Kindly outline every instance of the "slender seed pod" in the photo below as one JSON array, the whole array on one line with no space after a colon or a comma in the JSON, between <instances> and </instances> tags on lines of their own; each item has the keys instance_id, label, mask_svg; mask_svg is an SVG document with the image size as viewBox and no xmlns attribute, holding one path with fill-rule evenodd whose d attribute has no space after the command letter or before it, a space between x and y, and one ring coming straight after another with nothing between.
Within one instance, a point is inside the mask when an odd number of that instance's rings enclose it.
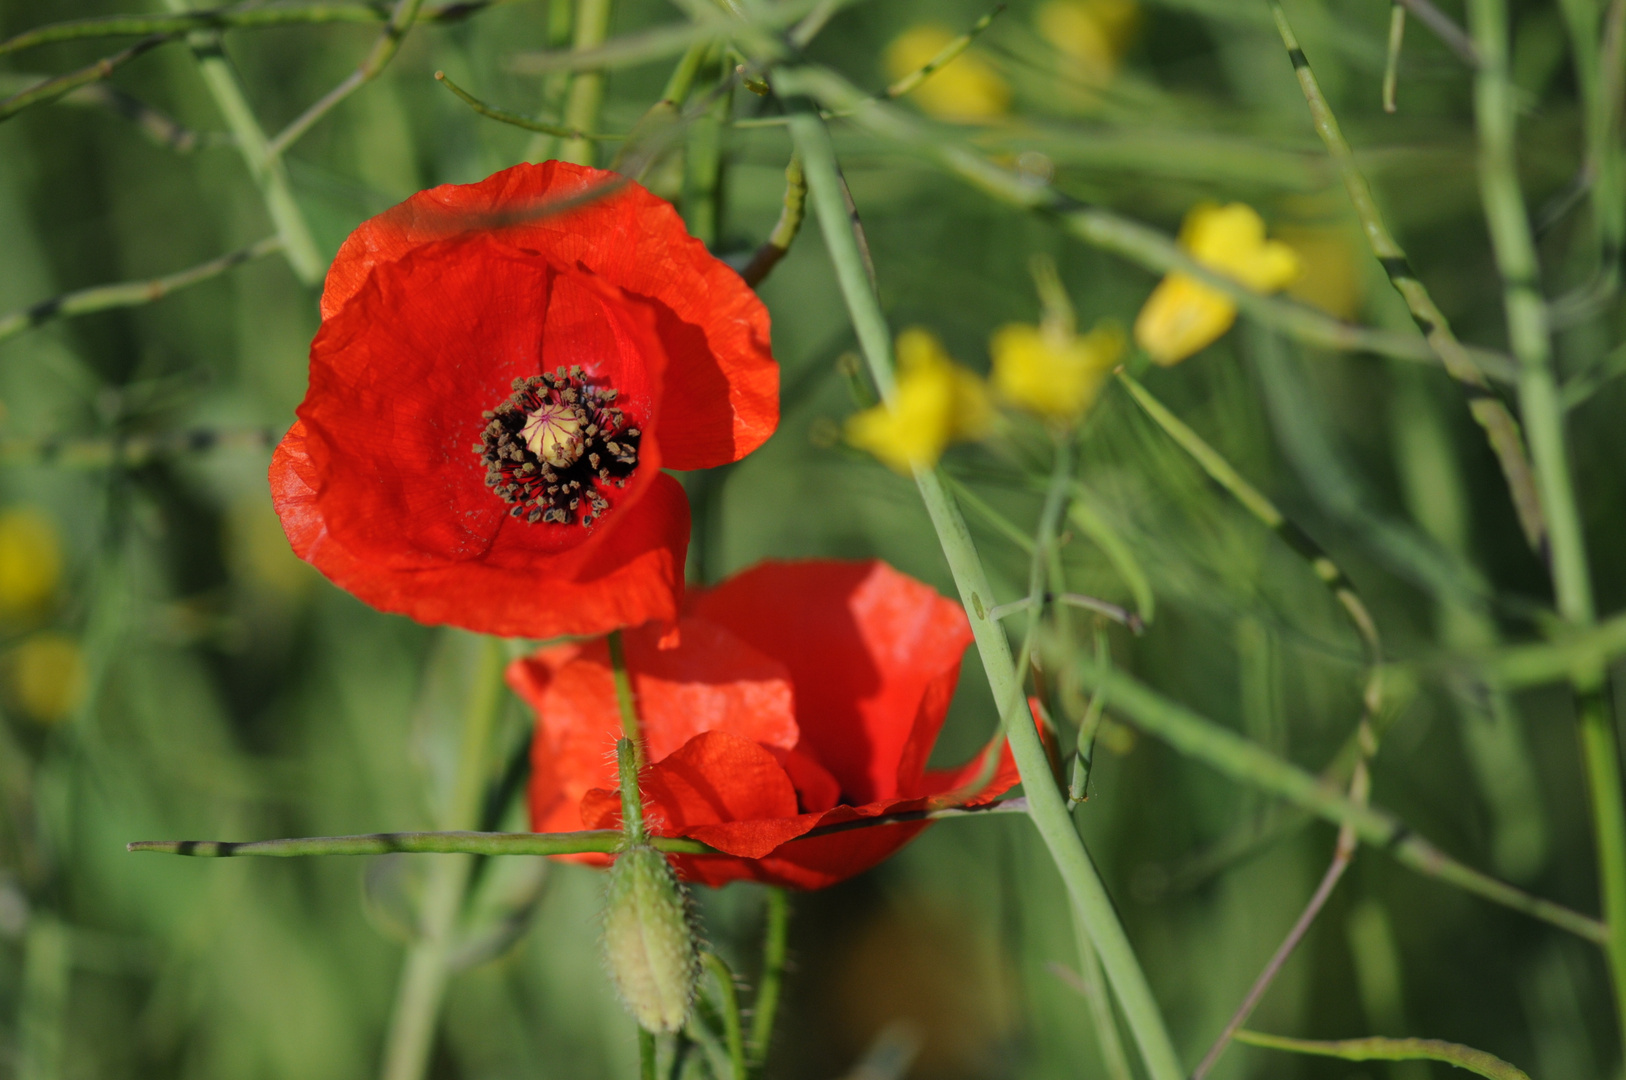
<instances>
[{"instance_id":1,"label":"slender seed pod","mask_svg":"<svg viewBox=\"0 0 1626 1080\"><path fill-rule=\"evenodd\" d=\"M675 1032L686 1024L694 998L699 969L698 954L684 890L663 855L647 845L634 845L621 852L610 870L603 925L604 954L610 976L624 1005L644 1029L657 1034Z\"/></svg>"}]
</instances>

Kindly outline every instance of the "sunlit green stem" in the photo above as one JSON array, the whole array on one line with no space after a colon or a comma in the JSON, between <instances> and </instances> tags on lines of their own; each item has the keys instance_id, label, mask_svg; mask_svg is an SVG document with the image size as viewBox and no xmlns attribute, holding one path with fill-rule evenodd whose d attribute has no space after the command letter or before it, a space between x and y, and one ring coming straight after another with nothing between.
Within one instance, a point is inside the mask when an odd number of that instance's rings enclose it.
<instances>
[{"instance_id":1,"label":"sunlit green stem","mask_svg":"<svg viewBox=\"0 0 1626 1080\"><path fill-rule=\"evenodd\" d=\"M432 862L419 915L418 936L408 952L400 979L386 1042L381 1077L385 1080L420 1080L426 1073L449 971L450 955L473 861L465 856L448 856ZM451 826L478 822L491 739L500 708L505 651L500 639L490 638L483 642L478 670L471 674L454 785L443 823Z\"/></svg>"},{"instance_id":2,"label":"sunlit green stem","mask_svg":"<svg viewBox=\"0 0 1626 1080\"><path fill-rule=\"evenodd\" d=\"M1125 1012L1152 1080L1182 1080L1184 1075L1160 1011L1108 895L1070 817L1064 799L1053 783L1048 759L1037 732L1026 716L1016 715L1006 731L1028 800L1030 816L1047 846L1091 936ZM804 164L812 202L853 324L873 377L884 400L892 401L896 392L890 333L869 281L845 201L829 135L811 104L804 99L792 102L791 134ZM993 595L985 570L959 512L935 471L920 471L915 479L967 611L994 700L1003 702L1020 693L1019 680L1002 627L987 614Z\"/></svg>"},{"instance_id":3,"label":"sunlit green stem","mask_svg":"<svg viewBox=\"0 0 1626 1080\"><path fill-rule=\"evenodd\" d=\"M580 132L591 132L597 128L604 94L606 76L603 70L587 70L576 73L571 80L564 115L565 126ZM573 52L584 52L600 46L607 36L612 0L576 0ZM584 165L594 165L594 145L588 139L572 138L564 142L560 155L561 160Z\"/></svg>"},{"instance_id":4,"label":"sunlit green stem","mask_svg":"<svg viewBox=\"0 0 1626 1080\"><path fill-rule=\"evenodd\" d=\"M714 952L706 950L701 953L702 963L711 976L717 991L731 1075L727 1080L747 1080L746 1052L737 991L731 971L725 961Z\"/></svg>"},{"instance_id":5,"label":"sunlit green stem","mask_svg":"<svg viewBox=\"0 0 1626 1080\"><path fill-rule=\"evenodd\" d=\"M1521 367L1519 397L1550 532L1550 566L1559 615L1576 626L1589 626L1595 619L1594 598L1583 526L1565 445L1565 414L1556 385L1546 304L1539 287L1540 269L1533 236L1518 179L1515 147L1516 99L1509 68L1509 18L1505 0L1469 0L1469 26L1482 61L1474 83L1475 114L1480 144L1480 189L1497 265L1502 277L1509 339ZM1618 1034L1626 1040L1626 841L1626 808L1623 804L1621 770L1603 669L1572 671L1598 857L1603 914L1608 930L1605 952L1612 978Z\"/></svg>"}]
</instances>

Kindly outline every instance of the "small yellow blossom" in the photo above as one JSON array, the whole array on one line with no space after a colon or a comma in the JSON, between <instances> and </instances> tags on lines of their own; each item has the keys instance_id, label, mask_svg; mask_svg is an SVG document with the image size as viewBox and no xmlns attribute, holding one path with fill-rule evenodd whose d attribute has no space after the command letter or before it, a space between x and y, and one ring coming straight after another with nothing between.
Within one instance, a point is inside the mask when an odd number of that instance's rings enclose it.
<instances>
[{"instance_id":1,"label":"small yellow blossom","mask_svg":"<svg viewBox=\"0 0 1626 1080\"><path fill-rule=\"evenodd\" d=\"M903 475L935 464L950 441L977 438L987 433L992 423L992 411L985 386L977 376L954 362L934 335L921 328L911 328L900 334L896 344L899 378L893 405L878 405L848 418L845 437L851 445L868 451Z\"/></svg>"},{"instance_id":2,"label":"small yellow blossom","mask_svg":"<svg viewBox=\"0 0 1626 1080\"><path fill-rule=\"evenodd\" d=\"M1047 0L1035 12L1035 24L1041 36L1069 60L1076 74L1090 82L1105 83L1114 75L1138 24L1140 12L1136 0Z\"/></svg>"},{"instance_id":3,"label":"small yellow blossom","mask_svg":"<svg viewBox=\"0 0 1626 1080\"><path fill-rule=\"evenodd\" d=\"M1259 293L1271 293L1284 287L1300 273L1300 258L1287 244L1266 239L1264 222L1254 209L1238 202L1221 207L1203 203L1189 211L1179 240L1197 261ZM1179 271L1169 273L1148 298L1133 327L1136 341L1156 363L1167 366L1177 363L1217 340L1235 322L1236 306L1228 296Z\"/></svg>"},{"instance_id":4,"label":"small yellow blossom","mask_svg":"<svg viewBox=\"0 0 1626 1080\"><path fill-rule=\"evenodd\" d=\"M10 661L11 690L16 703L31 717L43 723L57 723L71 715L83 698L85 683L85 667L82 652L74 638L55 632L41 632L30 637L12 651Z\"/></svg>"},{"instance_id":5,"label":"small yellow blossom","mask_svg":"<svg viewBox=\"0 0 1626 1080\"><path fill-rule=\"evenodd\" d=\"M932 116L951 121L983 121L1004 114L1009 107L1011 92L1005 80L986 60L972 53L962 53L928 76L910 93L920 108ZM958 36L946 28L933 24L924 24L908 30L893 41L886 50L884 60L890 79L901 80L920 71Z\"/></svg>"},{"instance_id":6,"label":"small yellow blossom","mask_svg":"<svg viewBox=\"0 0 1626 1080\"><path fill-rule=\"evenodd\" d=\"M991 339L992 379L996 392L1006 401L1048 419L1063 422L1077 421L1092 405L1106 377L1123 354L1125 343L1123 331L1115 324L1104 322L1082 337L1054 325L1009 324L999 329Z\"/></svg>"},{"instance_id":7,"label":"small yellow blossom","mask_svg":"<svg viewBox=\"0 0 1626 1080\"><path fill-rule=\"evenodd\" d=\"M1300 225L1281 228L1276 231L1276 237L1294 250L1299 257L1303 272L1284 290L1292 297L1345 321L1354 320L1360 312L1365 296L1360 260L1364 249L1357 234L1350 228L1333 225Z\"/></svg>"},{"instance_id":8,"label":"small yellow blossom","mask_svg":"<svg viewBox=\"0 0 1626 1080\"><path fill-rule=\"evenodd\" d=\"M52 597L59 583L62 563L59 534L51 519L35 509L19 508L0 513L0 616L17 617L36 613Z\"/></svg>"}]
</instances>

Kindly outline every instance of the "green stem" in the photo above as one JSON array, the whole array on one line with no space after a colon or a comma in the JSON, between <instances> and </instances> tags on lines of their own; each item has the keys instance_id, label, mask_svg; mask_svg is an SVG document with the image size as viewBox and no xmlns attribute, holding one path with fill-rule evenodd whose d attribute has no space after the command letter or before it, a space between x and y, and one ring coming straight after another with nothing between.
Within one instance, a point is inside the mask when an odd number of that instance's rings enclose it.
<instances>
[{"instance_id":1,"label":"green stem","mask_svg":"<svg viewBox=\"0 0 1626 1080\"><path fill-rule=\"evenodd\" d=\"M1244 1029L1236 1034L1237 1041L1261 1047L1353 1061L1394 1061L1425 1060L1440 1061L1494 1080L1530 1080L1526 1073L1486 1052L1458 1044L1429 1039L1379 1037L1331 1041L1316 1041L1282 1037Z\"/></svg>"},{"instance_id":2,"label":"green stem","mask_svg":"<svg viewBox=\"0 0 1626 1080\"><path fill-rule=\"evenodd\" d=\"M450 969L449 961L473 862L465 857L449 857L432 863L419 916L418 937L407 954L386 1039L382 1080L419 1080L425 1076ZM477 822L484 788L491 738L502 701L502 676L506 658L503 642L495 637L485 641L478 669L472 676L453 788L444 823L451 825Z\"/></svg>"},{"instance_id":3,"label":"green stem","mask_svg":"<svg viewBox=\"0 0 1626 1080\"><path fill-rule=\"evenodd\" d=\"M747 1080L747 1069L744 1038L739 1008L738 996L731 971L725 961L713 952L706 950L701 953L701 961L710 974L717 989L731 1074L730 1080Z\"/></svg>"},{"instance_id":4,"label":"green stem","mask_svg":"<svg viewBox=\"0 0 1626 1080\"><path fill-rule=\"evenodd\" d=\"M1582 515L1577 504L1565 443L1565 415L1554 374L1546 304L1539 287L1539 261L1516 169L1516 98L1509 70L1509 19L1505 0L1469 0L1469 27L1482 60L1474 85L1475 114L1480 143L1480 189L1497 264L1502 278L1510 344L1521 366L1519 396L1550 531L1552 578L1559 614L1574 626L1588 627L1596 620ZM1599 866L1601 904L1609 935L1603 945L1611 976L1619 1037L1626 1041L1626 841L1626 809L1622 797L1621 767L1610 713L1606 673L1598 668L1572 671Z\"/></svg>"},{"instance_id":5,"label":"green stem","mask_svg":"<svg viewBox=\"0 0 1626 1080\"><path fill-rule=\"evenodd\" d=\"M1077 907L1073 905L1070 909L1080 960L1080 988L1086 1000L1099 1047L1109 1080L1133 1080L1134 1074L1125 1052L1102 975L1099 957L1094 948Z\"/></svg>"},{"instance_id":6,"label":"green stem","mask_svg":"<svg viewBox=\"0 0 1626 1080\"><path fill-rule=\"evenodd\" d=\"M755 289L786 254L799 232L804 219L807 188L800 159L793 154L785 172L786 188L780 215L768 238L755 252L751 261L741 272L741 277Z\"/></svg>"},{"instance_id":7,"label":"green stem","mask_svg":"<svg viewBox=\"0 0 1626 1080\"><path fill-rule=\"evenodd\" d=\"M1152 1080L1182 1080L1184 1075L1160 1011L1107 892L1075 828L1064 801L1051 776L1048 758L1034 726L1026 717L1014 716L1006 731L1029 803L1029 814L1045 842L1093 940L1132 1029ZM810 195L851 318L872 376L884 400L893 401L896 391L889 330L871 288L845 201L829 134L810 102L793 100L790 132L804 164ZM1020 683L1002 627L988 616L993 591L965 524L936 471L919 471L915 478L964 604L995 702L1020 695Z\"/></svg>"},{"instance_id":8,"label":"green stem","mask_svg":"<svg viewBox=\"0 0 1626 1080\"><path fill-rule=\"evenodd\" d=\"M754 1004L749 1046L750 1063L759 1069L766 1061L772 1037L775 1017L780 997L788 950L789 900L784 889L769 886L766 891L765 931L763 953L763 967Z\"/></svg>"},{"instance_id":9,"label":"green stem","mask_svg":"<svg viewBox=\"0 0 1626 1080\"><path fill-rule=\"evenodd\" d=\"M1248 317L1310 345L1342 351L1367 351L1401 360L1438 362L1431 345L1415 336L1347 324L1309 307L1283 298L1262 295L1196 261L1170 236L1104 209L1080 203L1050 186L1003 167L937 131L928 131L896 108L872 99L834 72L811 66L780 72L777 85L784 94L802 93L817 97L835 111L851 110L856 123L898 146L930 159L986 194L1012 206L1052 216L1067 233L1088 244L1110 252L1155 273L1182 272L1227 295ZM1504 355L1470 348L1472 363L1489 376L1510 381L1517 370Z\"/></svg>"},{"instance_id":10,"label":"green stem","mask_svg":"<svg viewBox=\"0 0 1626 1080\"><path fill-rule=\"evenodd\" d=\"M1386 812L1360 803L1329 783L1165 697L1118 669L1098 666L1081 656L1074 658L1084 685L1105 689L1116 715L1126 718L1141 729L1237 781L1282 798L1334 824L1351 826L1362 840L1383 849L1414 870L1559 927L1601 945L1608 937L1608 929L1598 920L1526 893L1457 861Z\"/></svg>"},{"instance_id":11,"label":"green stem","mask_svg":"<svg viewBox=\"0 0 1626 1080\"><path fill-rule=\"evenodd\" d=\"M623 638L620 630L614 630L605 638L611 665L618 709L624 737L631 742L635 758L642 767L643 749L635 692L625 657Z\"/></svg>"},{"instance_id":12,"label":"green stem","mask_svg":"<svg viewBox=\"0 0 1626 1080\"><path fill-rule=\"evenodd\" d=\"M279 158L290 145L301 137L329 112L352 93L379 75L396 54L405 35L417 19L422 0L397 0L389 19L361 65L286 127L268 145L267 152L271 158Z\"/></svg>"},{"instance_id":13,"label":"green stem","mask_svg":"<svg viewBox=\"0 0 1626 1080\"><path fill-rule=\"evenodd\" d=\"M388 18L384 4L373 2L347 3L315 3L295 5L265 5L256 0L244 4L187 11L164 15L117 15L80 19L45 25L0 42L0 55L58 42L92 38L182 33L200 30L248 29L304 24L343 23L380 23ZM454 0L424 7L418 21L454 22L511 0Z\"/></svg>"},{"instance_id":14,"label":"green stem","mask_svg":"<svg viewBox=\"0 0 1626 1080\"><path fill-rule=\"evenodd\" d=\"M225 55L219 30L193 32L187 39L204 80L236 143L283 247L284 256L299 282L310 287L321 280L326 265L303 214L291 192L284 163L270 149L267 138L246 98L237 73ZM172 11L185 12L188 0L164 0Z\"/></svg>"},{"instance_id":15,"label":"green stem","mask_svg":"<svg viewBox=\"0 0 1626 1080\"><path fill-rule=\"evenodd\" d=\"M618 138L613 135L583 133L563 126L539 121L489 105L457 85L442 71L435 71L435 78L456 96L467 104L477 113L488 118L533 132L560 138L575 138L599 140Z\"/></svg>"},{"instance_id":16,"label":"green stem","mask_svg":"<svg viewBox=\"0 0 1626 1080\"><path fill-rule=\"evenodd\" d=\"M657 1051L656 1035L639 1027L638 1034L640 1065L640 1080L657 1080Z\"/></svg>"},{"instance_id":17,"label":"green stem","mask_svg":"<svg viewBox=\"0 0 1626 1080\"><path fill-rule=\"evenodd\" d=\"M584 70L575 74L571 80L564 116L565 125L579 132L591 132L597 127L604 94L606 76L603 70ZM611 0L576 0L576 19L572 51L583 53L602 45L606 39L610 17ZM588 139L572 138L564 143L560 156L562 160L583 165L594 165L594 146Z\"/></svg>"},{"instance_id":18,"label":"green stem","mask_svg":"<svg viewBox=\"0 0 1626 1080\"><path fill-rule=\"evenodd\" d=\"M272 236L246 247L173 274L149 280L91 287L57 296L8 315L0 316L0 341L57 319L112 309L136 306L155 301L170 293L219 275L242 264L282 249L284 244L280 237Z\"/></svg>"},{"instance_id":19,"label":"green stem","mask_svg":"<svg viewBox=\"0 0 1626 1080\"><path fill-rule=\"evenodd\" d=\"M27 108L48 104L78 89L108 78L115 69L172 39L173 34L153 34L117 53L69 73L42 81L0 101L0 121L6 120Z\"/></svg>"},{"instance_id":20,"label":"green stem","mask_svg":"<svg viewBox=\"0 0 1626 1080\"><path fill-rule=\"evenodd\" d=\"M1351 150L1279 3L1272 1L1270 8L1316 128L1344 184L1368 242L1394 289L1403 297L1416 324L1448 373L1464 387L1472 416L1481 425L1501 467L1529 545L1540 552L1547 536L1541 501L1519 427L1505 405L1491 393L1486 380L1452 330L1425 286L1415 275L1404 252L1390 232ZM1402 19L1404 8L1394 8Z\"/></svg>"}]
</instances>

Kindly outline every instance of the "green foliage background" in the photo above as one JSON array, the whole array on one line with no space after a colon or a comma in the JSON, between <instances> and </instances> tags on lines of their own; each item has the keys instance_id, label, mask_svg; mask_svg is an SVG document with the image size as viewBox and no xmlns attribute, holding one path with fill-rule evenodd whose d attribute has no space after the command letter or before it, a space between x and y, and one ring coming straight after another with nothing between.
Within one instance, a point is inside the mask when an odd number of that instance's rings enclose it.
<instances>
[{"instance_id":1,"label":"green foliage background","mask_svg":"<svg viewBox=\"0 0 1626 1080\"><path fill-rule=\"evenodd\" d=\"M21 1077L342 1078L376 1073L403 953L400 937L427 859L185 860L125 853L125 841L156 837L257 838L435 827L455 746L455 685L469 640L368 610L292 559L268 503L265 447L232 445L107 467L39 459L28 439L110 439L201 428L285 428L302 394L317 296L273 255L150 305L58 322L0 342L0 502L43 507L60 526L68 569L54 607L3 629L8 648L48 625L77 637L87 658L87 693L70 718L47 726L11 705L0 733L0 1068ZM1557 687L1500 698L1435 661L1533 631L1529 611L1549 604L1542 567L1524 545L1496 468L1454 385L1429 365L1305 349L1245 320L1217 345L1146 383L1336 555L1368 598L1393 656L1392 725L1375 764L1375 799L1456 856L1582 911L1597 911L1592 841L1569 701ZM1054 966L1078 964L1063 890L1029 823L1014 815L940 824L888 865L836 889L794 898L793 967L769 1076L847 1076L891 1021L908 1021L922 1042L914 1077L1105 1076L1084 1001ZM1150 0L1120 80L1101 94L1069 81L1018 2L973 47L1014 86L1012 118L941 133L995 154L1044 153L1061 188L1172 232L1195 200L1247 200L1278 227L1352 222L1263 3ZM1359 716L1360 646L1306 565L1209 483L1117 388L1108 388L1082 435L1082 479L1156 591L1156 616L1143 638L1112 633L1117 661L1163 691L1318 771ZM1591 945L1413 874L1368 848L1251 1022L1262 1030L1315 1038L1413 1034L1473 1044L1550 1080L1619 1076L1608 979ZM267 236L270 220L189 50L176 42L122 68L113 82L206 138L182 154L105 109L67 99L0 123L0 312L79 288L170 273ZM1223 860L1205 856L1259 815L1267 800L1118 726L1078 817L1188 1063L1200 1057L1304 903L1331 853L1332 830L1304 825ZM935 538L910 484L830 438L853 404L836 361L854 342L824 247L810 226L763 288L784 373L783 424L769 445L735 468L687 478L696 511L692 577L710 582L766 557L875 555L954 594ZM1501 298L1477 196L1469 74L1416 23L1408 34L1396 117L1377 107L1389 5L1375 0L1293 0L1289 14L1413 264L1466 341L1503 348ZM430 184L474 181L535 151L531 135L478 117L430 78L435 69L503 107L547 113L548 80L510 72L508 57L549 44L548 4L526 0L411 32L394 63L290 149L290 183L325 258L363 218ZM992 329L1039 315L1027 261L1052 256L1086 325L1101 316L1129 323L1156 279L843 124L835 135L894 328L924 324L980 371ZM598 969L593 871L516 859L487 868L473 925L489 953L453 976L430 1069L437 1078L632 1076L634 1033ZM1579 165L1581 121L1560 8L1535 0L1515 5L1523 177L1532 208L1561 197ZM229 32L224 42L264 128L274 132L354 68L377 34L370 24ZM1569 416L1601 611L1619 609L1626 588L1620 382L1601 381ZM762 240L777 215L789 145L781 127L726 132L716 251L741 256ZM838 13L811 51L864 87L882 87L885 43L928 17L958 30L984 12L975 3L871 0ZM953 451L947 468L1026 532L1034 527L1044 465L1017 443ZM1329 1063L1235 1046L1216 1077L1443 1077L1446 1066ZM749 981L758 961L762 896L742 884L700 899L711 941ZM1541 236L1550 295L1584 283L1596 255L1584 203ZM1623 368L1619 303L1557 339L1565 375ZM938 757L961 761L988 737L995 708L972 658ZM669 60L613 72L602 129L627 132L665 83ZM114 50L91 41L3 57L6 93ZM117 0L0 0L0 33L128 8ZM1126 604L1132 589L1101 551L1077 534L1064 550L1073 587ZM1409 331L1406 311L1358 239L1349 246L1368 324ZM972 516L1002 601L1025 592L1026 556ZM618 35L674 18L654 0L621 0L612 21ZM523 746L528 718L508 703L491 777ZM741 90L736 115L761 108Z\"/></svg>"}]
</instances>

